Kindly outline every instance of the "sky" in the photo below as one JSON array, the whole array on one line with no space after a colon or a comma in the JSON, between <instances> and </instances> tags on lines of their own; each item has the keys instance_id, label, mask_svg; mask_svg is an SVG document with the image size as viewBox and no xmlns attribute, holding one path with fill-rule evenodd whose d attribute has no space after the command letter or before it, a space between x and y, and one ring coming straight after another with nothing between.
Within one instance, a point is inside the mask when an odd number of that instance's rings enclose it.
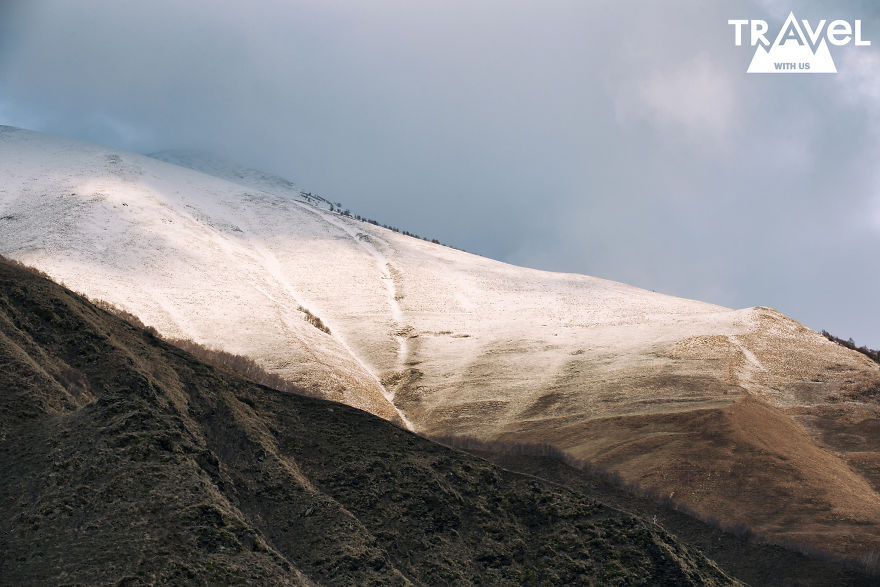
<instances>
[{"instance_id":1,"label":"sky","mask_svg":"<svg viewBox=\"0 0 880 587\"><path fill-rule=\"evenodd\" d=\"M880 6L870 0L607 0L349 0L150 0L0 0L0 123L145 153L172 148L202 149L283 176L360 214L498 260L542 269L587 274L731 307L771 306L812 327L880 349ZM730 19L764 19L775 33L791 10L806 20L860 19L868 47L831 47L838 75L746 75L754 48L736 45Z\"/></svg>"}]
</instances>

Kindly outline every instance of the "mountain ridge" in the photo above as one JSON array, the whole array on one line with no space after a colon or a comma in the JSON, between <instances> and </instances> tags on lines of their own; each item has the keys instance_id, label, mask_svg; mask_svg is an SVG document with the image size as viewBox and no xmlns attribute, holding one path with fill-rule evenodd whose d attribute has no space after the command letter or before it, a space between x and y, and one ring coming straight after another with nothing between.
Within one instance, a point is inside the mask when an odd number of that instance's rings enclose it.
<instances>
[{"instance_id":1,"label":"mountain ridge","mask_svg":"<svg viewBox=\"0 0 880 587\"><path fill-rule=\"evenodd\" d=\"M0 133L0 252L35 266L92 298L105 299L137 315L165 336L187 338L256 359L264 367L325 398L353 405L390 420L398 417L423 434L554 445L572 458L599 463L703 513L718 512L725 524L748 523L764 534L853 557L880 546L880 448L868 432L879 419L880 368L866 357L835 344L776 311L760 307L737 310L676 298L597 278L520 268L408 237L304 203L295 196L257 190L133 154L2 127ZM745 504L729 491L731 474L762 476ZM332 336L311 326L302 306L328 326ZM776 427L790 431L786 445L763 433Z\"/></svg>"},{"instance_id":2,"label":"mountain ridge","mask_svg":"<svg viewBox=\"0 0 880 587\"><path fill-rule=\"evenodd\" d=\"M474 457L429 442L372 415L344 405L272 390L227 374L90 304L85 298L0 259L0 475L0 583L22 585L53 583L191 584L245 582L280 584L465 584L489 581L504 584L595 582L705 584L733 584L713 563L660 529L545 481L505 471Z\"/></svg>"}]
</instances>

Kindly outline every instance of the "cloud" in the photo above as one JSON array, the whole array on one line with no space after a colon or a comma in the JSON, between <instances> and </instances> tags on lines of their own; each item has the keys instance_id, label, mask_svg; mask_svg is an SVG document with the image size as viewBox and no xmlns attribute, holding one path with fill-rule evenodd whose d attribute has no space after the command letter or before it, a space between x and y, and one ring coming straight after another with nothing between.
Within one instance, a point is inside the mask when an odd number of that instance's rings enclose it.
<instances>
[{"instance_id":1,"label":"cloud","mask_svg":"<svg viewBox=\"0 0 880 587\"><path fill-rule=\"evenodd\" d=\"M862 155L865 167L869 169L876 168L875 162L880 158L880 52L876 51L871 52L850 50L843 53L840 80L842 90L839 99L842 104L854 110L863 112L869 134L874 137L873 141L865 145L865 149ZM865 184L865 197L862 203L867 213L862 216L875 231L880 231L880 171L875 171Z\"/></svg>"},{"instance_id":2,"label":"cloud","mask_svg":"<svg viewBox=\"0 0 880 587\"><path fill-rule=\"evenodd\" d=\"M721 69L705 55L700 55L682 63L673 63L661 70L639 72L615 87L615 113L620 123L629 124L639 120L647 121L660 133L682 133L691 140L718 142L726 139L732 127L736 113L736 95L730 72Z\"/></svg>"},{"instance_id":3,"label":"cloud","mask_svg":"<svg viewBox=\"0 0 880 587\"><path fill-rule=\"evenodd\" d=\"M880 123L880 78L877 74L880 70L880 52L850 49L844 52L841 61L840 74L840 83L842 87L841 99L851 105L868 109L870 114L876 121Z\"/></svg>"},{"instance_id":4,"label":"cloud","mask_svg":"<svg viewBox=\"0 0 880 587\"><path fill-rule=\"evenodd\" d=\"M690 0L631 3L600 1L421 0L262 0L246 3L212 1L0 0L0 122L141 151L180 147L207 148L223 156L285 175L359 213L505 261L602 276L670 293L733 306L772 305L815 328L826 328L880 347L880 321L875 308L880 276L863 268L875 266L878 208L880 33L877 7L866 1L810 1L798 6L799 18L862 17L871 49L834 50L839 76L748 76L749 47L734 47L728 18L784 18L788 12L778 0L752 0L733 4ZM846 282L845 291L821 286Z\"/></svg>"}]
</instances>

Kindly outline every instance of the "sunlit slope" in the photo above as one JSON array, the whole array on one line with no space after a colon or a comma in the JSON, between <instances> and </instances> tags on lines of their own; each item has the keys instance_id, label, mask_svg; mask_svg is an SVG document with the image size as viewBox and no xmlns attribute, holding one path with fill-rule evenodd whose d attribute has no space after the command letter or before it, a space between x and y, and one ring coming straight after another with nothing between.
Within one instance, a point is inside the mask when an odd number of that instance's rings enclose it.
<instances>
[{"instance_id":1,"label":"sunlit slope","mask_svg":"<svg viewBox=\"0 0 880 587\"><path fill-rule=\"evenodd\" d=\"M166 335L187 338L259 359L261 364L323 397L341 401L392 420L397 412L385 398L377 377L342 340L310 325L300 307L316 312L309 299L291 285L298 279L281 274L278 261L267 246L275 237L273 225L263 220L285 214L296 219L288 228L308 240L326 241L325 254L347 256L360 250L349 239L335 235L298 204L244 191L233 184L137 155L116 153L97 146L60 140L4 127L0 132L0 247L2 252L39 267L73 289L113 303L137 315ZM303 213L288 214L288 206Z\"/></svg>"},{"instance_id":2,"label":"sunlit slope","mask_svg":"<svg viewBox=\"0 0 880 587\"><path fill-rule=\"evenodd\" d=\"M597 460L704 512L758 526L774 535L851 552L880 543L880 448L871 441L841 443L838 428L878 422L877 391L880 387L880 369L866 358L833 343L767 307L736 310L667 296L596 278L519 268L399 234L328 211L324 201L307 198L289 183L258 172L199 164L224 179L133 154L3 127L0 140L0 252L34 265L76 290L116 303L166 334L185 337L247 355L324 397L348 403L387 418L400 418L422 433L556 444L576 457ZM762 481L747 487L749 499L740 501L730 479L753 475ZM310 325L300 305L319 317L330 329L330 335ZM840 537L841 519L850 520L854 529Z\"/></svg>"},{"instance_id":3,"label":"sunlit slope","mask_svg":"<svg viewBox=\"0 0 880 587\"><path fill-rule=\"evenodd\" d=\"M658 527L551 483L501 470L482 460L419 438L381 419L343 405L267 389L214 368L99 309L61 287L0 259L0 546L3 585L306 585L628 584L725 585L735 583L706 558Z\"/></svg>"}]
</instances>

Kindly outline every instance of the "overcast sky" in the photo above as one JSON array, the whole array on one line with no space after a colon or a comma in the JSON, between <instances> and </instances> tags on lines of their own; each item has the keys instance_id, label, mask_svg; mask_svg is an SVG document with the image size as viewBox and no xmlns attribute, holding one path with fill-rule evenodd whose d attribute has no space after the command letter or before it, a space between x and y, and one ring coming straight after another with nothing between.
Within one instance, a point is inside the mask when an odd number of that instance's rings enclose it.
<instances>
[{"instance_id":1,"label":"overcast sky","mask_svg":"<svg viewBox=\"0 0 880 587\"><path fill-rule=\"evenodd\" d=\"M240 162L278 173L361 214L497 259L538 268L589 274L731 307L771 306L809 325L880 348L880 10L873 1L735 0L494 1L476 0L227 1L209 0L0 0L0 123L146 152L181 147L207 149ZM734 46L730 18L766 19L774 31L793 8L800 19L860 18L871 47L831 47L839 75L746 75L753 48Z\"/></svg>"}]
</instances>

